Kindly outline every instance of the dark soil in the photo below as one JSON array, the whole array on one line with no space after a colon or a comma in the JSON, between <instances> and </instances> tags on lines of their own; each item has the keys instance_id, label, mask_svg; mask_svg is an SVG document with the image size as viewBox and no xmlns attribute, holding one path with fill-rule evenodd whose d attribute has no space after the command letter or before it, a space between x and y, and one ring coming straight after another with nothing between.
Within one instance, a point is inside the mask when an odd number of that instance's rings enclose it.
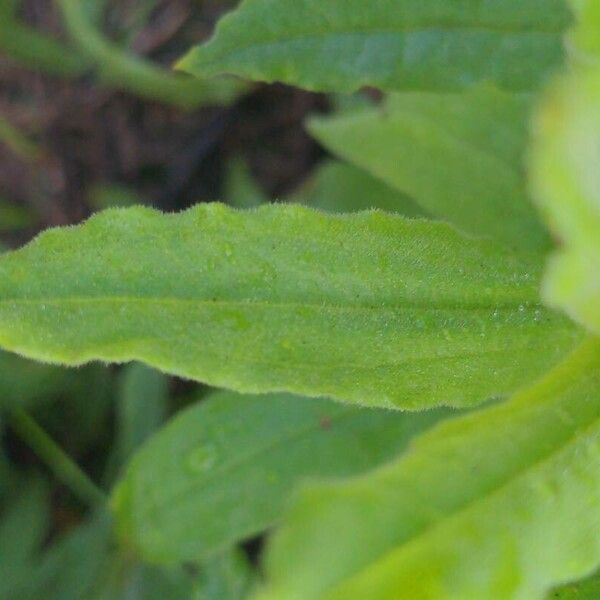
<instances>
[{"instance_id":1,"label":"dark soil","mask_svg":"<svg viewBox=\"0 0 600 600\"><path fill-rule=\"evenodd\" d=\"M321 151L303 130L303 121L310 112L327 110L325 97L277 85L256 87L230 107L210 107L188 112L140 99L129 94L98 86L91 75L72 81L29 71L14 64L9 57L0 55L0 115L39 143L42 153L38 160L28 161L18 157L0 143L0 198L31 207L39 216L39 228L78 222L91 213L89 194L94 185L119 184L135 192L144 203L166 210L178 210L199 202L220 199L224 169L231 157L243 155L259 182L273 198L280 198L299 184L321 156ZM127 39L131 51L168 65L192 45L208 37L218 17L228 6L224 1L173 0L153 2L156 6L141 26L136 24L136 13L151 0L108 2L104 30L114 39ZM52 3L45 0L28 0L23 4L22 18L39 28L60 37L60 22ZM28 231L9 242L20 243L34 232Z\"/></svg>"}]
</instances>

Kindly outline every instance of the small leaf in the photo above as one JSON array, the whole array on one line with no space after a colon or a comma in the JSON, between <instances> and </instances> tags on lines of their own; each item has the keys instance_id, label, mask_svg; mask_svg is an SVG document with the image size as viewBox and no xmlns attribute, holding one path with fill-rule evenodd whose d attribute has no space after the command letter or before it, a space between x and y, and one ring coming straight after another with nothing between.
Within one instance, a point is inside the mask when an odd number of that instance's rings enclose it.
<instances>
[{"instance_id":1,"label":"small leaf","mask_svg":"<svg viewBox=\"0 0 600 600\"><path fill-rule=\"evenodd\" d=\"M288 391L305 395L327 396L368 405L414 408L438 405L468 406L519 387L560 359L580 338L581 332L565 319L539 306L537 295L542 259L536 255L521 256L463 236L445 224L411 220L376 212L332 216L296 206L267 206L244 213L218 205L201 205L178 215L164 215L149 209L110 210L93 217L83 226L46 232L24 249L0 256L0 346L42 360L77 365L93 359L114 362L140 360L163 371L243 392Z\"/></svg>"},{"instance_id":2,"label":"small leaf","mask_svg":"<svg viewBox=\"0 0 600 600\"><path fill-rule=\"evenodd\" d=\"M113 502L122 536L143 556L151 561L172 562L204 556L260 533L272 525L279 517L295 485L304 477L349 475L364 471L398 453L412 436L440 418L440 411L415 415L354 408L326 401L309 400L286 395L250 396L221 392L181 413L146 444L134 458L114 494Z\"/></svg>"},{"instance_id":3,"label":"small leaf","mask_svg":"<svg viewBox=\"0 0 600 600\"><path fill-rule=\"evenodd\" d=\"M546 249L550 247L550 240L527 193L523 156L525 151L531 102L529 97L503 93L486 86L458 94L407 93L390 97L383 105L312 120L309 127L312 134L329 150L411 197L432 215L447 220L466 232L479 236L489 236L509 246L527 249Z\"/></svg>"},{"instance_id":4,"label":"small leaf","mask_svg":"<svg viewBox=\"0 0 600 600\"><path fill-rule=\"evenodd\" d=\"M459 89L481 80L491 80L506 88L522 90L534 88L562 61L562 37L570 21L570 16L563 0L506 0L494 2L431 0L288 0L244 0L236 10L222 19L212 40L193 50L179 63L179 67L201 77L230 73L254 80L283 82L316 91L350 92L367 85L387 90L418 89Z\"/></svg>"},{"instance_id":5,"label":"small leaf","mask_svg":"<svg viewBox=\"0 0 600 600\"><path fill-rule=\"evenodd\" d=\"M597 527L600 514L600 341L592 338L538 383L507 402L446 422L419 438L403 458L365 476L343 482L308 486L293 506L283 528L275 535L266 561L268 586L261 598L289 600L368 598L372 600L389 600L402 597L446 599L457 598L539 599L554 584L586 575L600 564L600 540Z\"/></svg>"}]
</instances>

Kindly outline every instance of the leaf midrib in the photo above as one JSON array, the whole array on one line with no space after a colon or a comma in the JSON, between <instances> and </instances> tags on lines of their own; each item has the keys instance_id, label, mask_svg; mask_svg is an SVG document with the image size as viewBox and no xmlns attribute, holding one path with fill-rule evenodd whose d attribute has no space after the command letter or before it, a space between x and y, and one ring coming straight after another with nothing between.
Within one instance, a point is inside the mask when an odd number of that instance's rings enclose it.
<instances>
[{"instance_id":1,"label":"leaf midrib","mask_svg":"<svg viewBox=\"0 0 600 600\"><path fill-rule=\"evenodd\" d=\"M243 45L233 47L219 53L215 57L204 61L202 56L194 55L194 62L207 66L230 58L235 55L259 48L269 49L269 47L287 45L298 42L316 40L329 37L390 35L394 34L403 35L420 35L435 32L458 34L473 33L485 33L501 35L528 36L552 36L560 38L563 34L565 28L532 30L522 29L512 29L504 27L493 27L489 25L454 25L424 24L418 27L404 28L394 28L358 29L354 30L350 29L318 32L314 33L302 33L282 38L276 38L266 41L257 41ZM218 37L214 41L196 49L200 54L206 50L212 50L212 44L218 43Z\"/></svg>"},{"instance_id":2,"label":"leaf midrib","mask_svg":"<svg viewBox=\"0 0 600 600\"><path fill-rule=\"evenodd\" d=\"M384 304L379 306L348 304L347 305L310 302L276 302L252 299L244 300L208 298L152 297L140 296L116 296L53 297L49 298L0 298L0 305L57 305L106 303L107 304L162 304L235 307L250 307L254 306L278 309L306 309L333 310L351 312L377 312L411 310L419 310L480 311L499 310L516 311L522 314L528 311L547 310L542 304L528 299L503 300L486 304L470 301L462 303L423 301L425 302L403 302L399 304L390 305Z\"/></svg>"}]
</instances>

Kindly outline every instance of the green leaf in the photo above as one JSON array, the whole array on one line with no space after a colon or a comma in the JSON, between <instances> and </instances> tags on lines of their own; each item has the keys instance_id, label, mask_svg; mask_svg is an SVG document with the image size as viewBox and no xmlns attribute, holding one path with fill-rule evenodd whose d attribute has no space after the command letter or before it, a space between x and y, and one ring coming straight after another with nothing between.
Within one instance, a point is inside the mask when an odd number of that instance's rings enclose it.
<instances>
[{"instance_id":1,"label":"green leaf","mask_svg":"<svg viewBox=\"0 0 600 600\"><path fill-rule=\"evenodd\" d=\"M157 430L165 419L168 406L168 379L162 374L141 364L134 364L127 367L121 378L118 411L118 421L119 425L118 436L116 443L120 456L124 462L149 437Z\"/></svg>"},{"instance_id":2,"label":"green leaf","mask_svg":"<svg viewBox=\"0 0 600 600\"><path fill-rule=\"evenodd\" d=\"M242 600L248 597L255 582L255 575L245 554L236 547L225 551L203 562L203 570L193 600Z\"/></svg>"},{"instance_id":3,"label":"green leaf","mask_svg":"<svg viewBox=\"0 0 600 600\"><path fill-rule=\"evenodd\" d=\"M20 406L26 406L36 401L55 398L68 390L70 392L74 391L84 378L77 373L54 366L40 364L0 350L0 411Z\"/></svg>"},{"instance_id":4,"label":"green leaf","mask_svg":"<svg viewBox=\"0 0 600 600\"><path fill-rule=\"evenodd\" d=\"M50 523L48 487L42 479L32 479L28 481L18 481L19 492L10 498L7 507L0 514L0 598L18 598L13 596L30 574L30 565L48 533Z\"/></svg>"},{"instance_id":5,"label":"green leaf","mask_svg":"<svg viewBox=\"0 0 600 600\"><path fill-rule=\"evenodd\" d=\"M330 212L357 212L363 210L375 208L411 217L424 216L423 212L411 199L364 171L353 166L336 161L328 160L321 164L317 171L301 189L288 200L301 203Z\"/></svg>"},{"instance_id":6,"label":"green leaf","mask_svg":"<svg viewBox=\"0 0 600 600\"><path fill-rule=\"evenodd\" d=\"M237 158L229 162L224 188L224 197L231 206L238 208L253 208L269 202L269 198L254 179L252 174L249 168L241 158Z\"/></svg>"},{"instance_id":7,"label":"green leaf","mask_svg":"<svg viewBox=\"0 0 600 600\"><path fill-rule=\"evenodd\" d=\"M29 577L22 586L14 600L37 600L42 597L46 600L77 600L93 598L92 593L101 582L110 563L109 545L110 541L110 520L96 515L92 518L55 541L38 560L29 565Z\"/></svg>"},{"instance_id":8,"label":"green leaf","mask_svg":"<svg viewBox=\"0 0 600 600\"><path fill-rule=\"evenodd\" d=\"M562 61L562 37L570 21L570 16L563 0L506 0L493 2L430 0L321 0L244 0L236 10L221 20L212 41L192 50L177 66L200 77L229 73L254 80L283 82L316 91L352 92L363 86L372 86L387 90L416 89L459 89L481 80L491 80L506 88L524 90L534 88Z\"/></svg>"},{"instance_id":9,"label":"green leaf","mask_svg":"<svg viewBox=\"0 0 600 600\"><path fill-rule=\"evenodd\" d=\"M360 409L326 401L309 400L286 395L250 396L221 392L181 413L152 439L135 457L114 494L113 503L122 537L143 556L152 561L172 562L207 555L262 532L278 519L295 485L305 477L350 475L367 470L399 452L411 437L440 418L440 411L413 415L369 409Z\"/></svg>"},{"instance_id":10,"label":"green leaf","mask_svg":"<svg viewBox=\"0 0 600 600\"><path fill-rule=\"evenodd\" d=\"M540 598L552 585L585 575L600 564L600 541L597 528L600 515L600 341L592 338L537 384L506 402L445 423L419 438L403 458L365 476L344 482L307 486L291 510L283 528L276 535L266 558L268 588L260 598L311 600L315 598L387 600L401 597L446 599L455 598Z\"/></svg>"},{"instance_id":11,"label":"green leaf","mask_svg":"<svg viewBox=\"0 0 600 600\"><path fill-rule=\"evenodd\" d=\"M600 5L596 0L568 0L577 18L577 26L570 31L568 38L568 45L570 52L570 58L574 61L580 61L584 64L589 64L590 60L597 61L600 59Z\"/></svg>"},{"instance_id":12,"label":"green leaf","mask_svg":"<svg viewBox=\"0 0 600 600\"><path fill-rule=\"evenodd\" d=\"M548 97L537 118L535 142L532 154L532 183L538 202L550 225L562 242L561 247L550 263L543 291L545 299L552 305L563 308L571 317L584 324L596 333L600 333L600 171L597 167L600 163L600 68L591 70L573 70L572 74L564 79Z\"/></svg>"},{"instance_id":13,"label":"green leaf","mask_svg":"<svg viewBox=\"0 0 600 600\"><path fill-rule=\"evenodd\" d=\"M324 395L368 405L415 408L444 404L464 407L517 388L561 358L582 335L570 322L538 305L540 256L511 254L484 241L467 239L445 224L411 220L376 212L332 216L296 206L267 206L247 212L204 204L177 215L165 215L147 208L105 211L82 226L46 232L22 250L0 256L0 346L40 360L76 365L95 359L111 362L139 360L164 371L242 392L288 391L313 396Z\"/></svg>"},{"instance_id":14,"label":"green leaf","mask_svg":"<svg viewBox=\"0 0 600 600\"><path fill-rule=\"evenodd\" d=\"M549 239L527 194L523 161L531 103L529 97L499 92L492 87L484 86L459 94L407 93L390 97L383 105L312 120L309 125L310 132L329 150L411 197L432 215L445 219L469 233L493 238L508 246L529 249L545 249L550 246Z\"/></svg>"},{"instance_id":15,"label":"green leaf","mask_svg":"<svg viewBox=\"0 0 600 600\"><path fill-rule=\"evenodd\" d=\"M596 573L580 581L565 585L555 589L547 595L546 600L597 600L600 596L600 573Z\"/></svg>"}]
</instances>

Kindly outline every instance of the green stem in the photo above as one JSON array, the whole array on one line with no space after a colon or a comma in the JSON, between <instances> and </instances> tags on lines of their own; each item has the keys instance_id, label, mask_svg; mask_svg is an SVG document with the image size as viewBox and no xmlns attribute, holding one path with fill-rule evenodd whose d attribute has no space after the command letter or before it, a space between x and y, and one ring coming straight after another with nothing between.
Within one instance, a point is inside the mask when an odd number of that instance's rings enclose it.
<instances>
[{"instance_id":1,"label":"green stem","mask_svg":"<svg viewBox=\"0 0 600 600\"><path fill-rule=\"evenodd\" d=\"M11 424L13 428L31 447L46 464L59 480L69 487L74 494L85 503L95 507L106 503L106 496L63 450L25 411L18 409L11 413Z\"/></svg>"}]
</instances>

